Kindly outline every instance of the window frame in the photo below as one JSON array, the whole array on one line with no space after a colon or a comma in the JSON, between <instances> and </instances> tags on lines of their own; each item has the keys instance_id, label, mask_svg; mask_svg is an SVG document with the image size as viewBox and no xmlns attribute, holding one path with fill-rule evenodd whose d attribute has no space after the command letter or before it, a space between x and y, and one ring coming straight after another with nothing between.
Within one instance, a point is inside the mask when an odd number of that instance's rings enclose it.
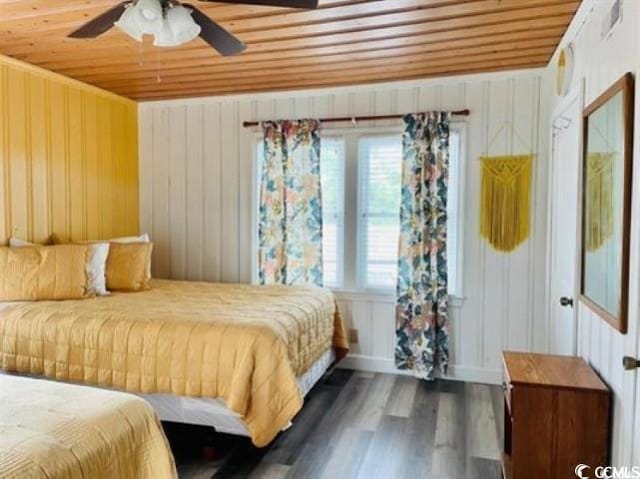
<instances>
[{"instance_id":1,"label":"window frame","mask_svg":"<svg viewBox=\"0 0 640 479\"><path fill-rule=\"evenodd\" d=\"M358 152L357 163L358 174L357 183L358 198L357 201L357 229L356 242L359 247L357 250L357 260L355 272L355 279L358 291L374 294L387 294L391 292L395 292L396 286L390 288L370 286L367 285L367 254L368 246L367 221L365 200L367 195L365 181L369 171L365 160L362 142L363 139L369 139L392 138L398 135L402 138L402 129L391 133L382 133L377 131L369 134L359 134L356 140Z\"/></svg>"},{"instance_id":2,"label":"window frame","mask_svg":"<svg viewBox=\"0 0 640 479\"><path fill-rule=\"evenodd\" d=\"M252 208L252 250L251 269L252 267L251 280L252 284L259 284L259 266L258 262L259 234L260 191L261 185L262 159L259 153L264 141L262 133L254 133L252 140ZM343 196L339 203L342 210L342 218L337 219L339 229L338 231L336 251L336 275L338 282L342 286L324 285L333 291L338 291L344 289L345 273L345 246L346 242L345 223L346 212L345 197L345 191L347 187L344 175L346 169L347 157L347 148L346 141L343 135L337 134L323 134L323 138L330 138L342 140L342 152L343 156L342 161L343 172L342 181L342 188Z\"/></svg>"},{"instance_id":3,"label":"window frame","mask_svg":"<svg viewBox=\"0 0 640 479\"><path fill-rule=\"evenodd\" d=\"M360 154L359 149L361 137L403 135L403 129L401 125L393 126L355 127L336 128L324 127L321 134L325 137L342 137L344 142L344 212L341 243L338 247L342 255L342 287L337 288L329 287L335 293L346 296L373 297L390 300L395 297L395 288L362 288L361 274L364 269L361 265L364 248L360 247L361 243L361 221L360 217L361 207ZM464 270L466 193L468 125L465 121L451 121L450 129L458 133L459 147L457 206L456 272L455 284L450 297L455 304L460 304L465 300L464 291ZM252 283L258 284L258 219L259 209L260 167L257 144L262 141L262 134L257 132L252 138L252 174L253 178L252 201Z\"/></svg>"},{"instance_id":4,"label":"window frame","mask_svg":"<svg viewBox=\"0 0 640 479\"><path fill-rule=\"evenodd\" d=\"M462 301L465 299L464 290L464 262L465 242L466 238L465 234L466 214L466 196L467 156L468 126L466 122L462 121L452 121L450 125L450 131L456 131L459 141L459 153L457 173L457 203L456 226L456 263L455 267L456 273L456 279L453 291L449 294L450 298Z\"/></svg>"},{"instance_id":5,"label":"window frame","mask_svg":"<svg viewBox=\"0 0 640 479\"><path fill-rule=\"evenodd\" d=\"M347 187L344 175L346 170L347 156L346 150L347 150L346 142L343 136L337 135L323 134L324 139L332 139L342 143L342 167L341 188L338 189L342 191L343 195L339 202L339 209L342 209L342 217L337 218L338 229L336 251L336 277L339 286L324 285L333 290L338 290L344 287L345 275L345 245L346 241L345 226L346 205L345 202L345 191Z\"/></svg>"}]
</instances>

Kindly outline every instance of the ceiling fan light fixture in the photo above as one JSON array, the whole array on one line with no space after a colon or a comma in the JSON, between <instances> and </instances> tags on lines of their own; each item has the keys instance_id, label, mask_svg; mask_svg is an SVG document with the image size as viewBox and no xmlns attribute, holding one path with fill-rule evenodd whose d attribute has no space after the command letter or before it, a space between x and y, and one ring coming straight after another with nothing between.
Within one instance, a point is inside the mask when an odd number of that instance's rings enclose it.
<instances>
[{"instance_id":1,"label":"ceiling fan light fixture","mask_svg":"<svg viewBox=\"0 0 640 479\"><path fill-rule=\"evenodd\" d=\"M181 45L181 43L177 41L171 28L168 21L164 19L162 28L160 32L154 35L154 40L153 45L157 47L173 47Z\"/></svg>"},{"instance_id":2,"label":"ceiling fan light fixture","mask_svg":"<svg viewBox=\"0 0 640 479\"><path fill-rule=\"evenodd\" d=\"M166 19L175 39L178 44L182 44L187 43L195 39L201 32L201 27L195 22L189 9L181 5L170 7L166 14Z\"/></svg>"},{"instance_id":3,"label":"ceiling fan light fixture","mask_svg":"<svg viewBox=\"0 0 640 479\"><path fill-rule=\"evenodd\" d=\"M137 5L133 4L128 6L118 21L113 24L120 30L125 33L138 42L142 42L144 33L137 21L138 15L136 11Z\"/></svg>"},{"instance_id":4,"label":"ceiling fan light fixture","mask_svg":"<svg viewBox=\"0 0 640 479\"><path fill-rule=\"evenodd\" d=\"M134 12L136 15L136 21L143 33L148 34L154 34L158 33L162 30L163 22L163 8L160 0L138 0L134 6Z\"/></svg>"}]
</instances>

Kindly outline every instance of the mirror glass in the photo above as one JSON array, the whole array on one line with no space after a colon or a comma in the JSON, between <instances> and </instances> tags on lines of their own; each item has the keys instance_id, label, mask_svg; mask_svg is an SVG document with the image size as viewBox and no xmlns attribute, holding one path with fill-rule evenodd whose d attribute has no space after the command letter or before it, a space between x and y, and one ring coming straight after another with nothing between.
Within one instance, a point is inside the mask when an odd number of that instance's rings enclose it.
<instances>
[{"instance_id":1,"label":"mirror glass","mask_svg":"<svg viewBox=\"0 0 640 479\"><path fill-rule=\"evenodd\" d=\"M584 256L583 271L583 294L605 311L614 316L620 316L620 303L624 198L624 132L623 91L619 92L588 116L586 149L584 163L584 223L583 252Z\"/></svg>"}]
</instances>

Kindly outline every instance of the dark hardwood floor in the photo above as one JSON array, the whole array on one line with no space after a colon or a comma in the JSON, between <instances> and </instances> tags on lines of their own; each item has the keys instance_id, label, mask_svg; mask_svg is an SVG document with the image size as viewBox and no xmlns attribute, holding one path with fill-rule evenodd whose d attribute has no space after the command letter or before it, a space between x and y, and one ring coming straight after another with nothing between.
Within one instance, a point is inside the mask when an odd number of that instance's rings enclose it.
<instances>
[{"instance_id":1,"label":"dark hardwood floor","mask_svg":"<svg viewBox=\"0 0 640 479\"><path fill-rule=\"evenodd\" d=\"M281 434L271 445L263 449L254 448L248 439L212 433L210 429L171 424L165 426L179 466L180 477L188 479L230 478L293 479L331 478L394 479L497 479L502 477L499 463L502 411L501 393L498 387L449 381L424 382L411 377L368 373L337 369L318 383L306 398L306 404L289 429ZM202 445L209 446L208 453L217 455L206 462L201 455Z\"/></svg>"}]
</instances>

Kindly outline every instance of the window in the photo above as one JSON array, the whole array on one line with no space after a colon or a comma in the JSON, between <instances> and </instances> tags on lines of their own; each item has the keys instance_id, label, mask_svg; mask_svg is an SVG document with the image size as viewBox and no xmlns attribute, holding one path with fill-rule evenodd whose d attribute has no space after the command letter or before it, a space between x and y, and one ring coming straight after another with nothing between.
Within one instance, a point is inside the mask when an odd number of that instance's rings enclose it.
<instances>
[{"instance_id":1,"label":"window","mask_svg":"<svg viewBox=\"0 0 640 479\"><path fill-rule=\"evenodd\" d=\"M449 150L450 154L448 191L447 200L447 258L448 280L448 291L451 296L463 297L462 284L462 276L460 272L463 243L460 236L461 222L460 208L462 207L462 196L463 192L461 171L462 173L462 129L457 129L453 128L450 133L450 139Z\"/></svg>"},{"instance_id":2,"label":"window","mask_svg":"<svg viewBox=\"0 0 640 479\"><path fill-rule=\"evenodd\" d=\"M360 208L359 215L359 280L360 287L364 289L385 290L395 289L397 278L397 253L399 233L399 216L402 174L402 138L399 134L391 136L364 136L359 139ZM450 167L449 176L447 247L449 292L453 295L460 294L462 290L458 284L458 221L459 195L460 134L459 130L452 130L450 138Z\"/></svg>"},{"instance_id":3,"label":"window","mask_svg":"<svg viewBox=\"0 0 640 479\"><path fill-rule=\"evenodd\" d=\"M325 286L334 287L342 287L343 269L344 207L344 140L340 138L330 138L324 137L321 142L321 172L323 231L323 282Z\"/></svg>"},{"instance_id":4,"label":"window","mask_svg":"<svg viewBox=\"0 0 640 479\"><path fill-rule=\"evenodd\" d=\"M339 288L343 286L343 270L344 208L344 180L345 154L344 139L340 137L323 137L321 153L321 179L323 215L323 282L325 286ZM256 149L257 159L257 207L259 212L259 196L264 146L263 141L258 141Z\"/></svg>"},{"instance_id":5,"label":"window","mask_svg":"<svg viewBox=\"0 0 640 479\"><path fill-rule=\"evenodd\" d=\"M398 131L378 131L374 129L361 133L345 130L330 136L326 132L322 139L321 164L321 176L323 200L323 258L324 284L332 288L359 291L393 292L396 286L402 163L402 134ZM460 212L463 206L464 125L452 125L450 140L450 160L448 202L448 236L447 243L449 294L462 297L462 276L460 272L462 252L462 220ZM262 141L257 141L258 172L261 172ZM259 191L260 173L257 177Z\"/></svg>"},{"instance_id":6,"label":"window","mask_svg":"<svg viewBox=\"0 0 640 479\"><path fill-rule=\"evenodd\" d=\"M402 164L402 139L398 135L381 137L362 137L359 141L360 208L359 217L360 272L359 277L361 286L367 289L392 289L396 287L399 228L399 219Z\"/></svg>"}]
</instances>

